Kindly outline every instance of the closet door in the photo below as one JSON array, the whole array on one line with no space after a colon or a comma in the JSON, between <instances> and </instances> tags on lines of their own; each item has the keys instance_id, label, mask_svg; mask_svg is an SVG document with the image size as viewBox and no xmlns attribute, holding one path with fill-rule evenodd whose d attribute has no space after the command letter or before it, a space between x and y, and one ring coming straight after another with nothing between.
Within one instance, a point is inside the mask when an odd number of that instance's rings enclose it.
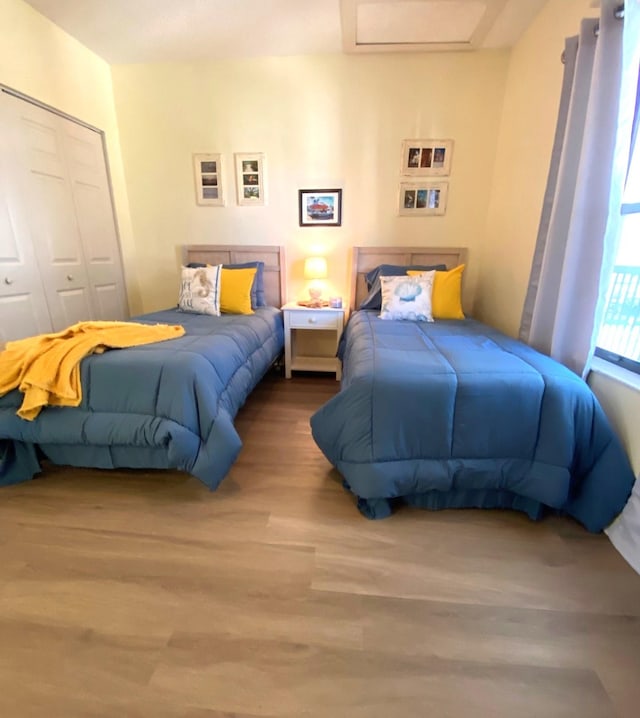
<instances>
[{"instance_id":1,"label":"closet door","mask_svg":"<svg viewBox=\"0 0 640 718\"><path fill-rule=\"evenodd\" d=\"M101 136L93 130L59 117L78 228L83 250L95 319L105 320L122 320L128 318L128 312L120 252Z\"/></svg>"},{"instance_id":2,"label":"closet door","mask_svg":"<svg viewBox=\"0 0 640 718\"><path fill-rule=\"evenodd\" d=\"M17 201L25 214L51 322L49 330L58 331L78 322L92 319L121 320L128 316L122 267L105 160L100 133L48 110L1 91L0 102L4 107L3 115L16 139L16 158L13 177L22 189Z\"/></svg>"},{"instance_id":3,"label":"closet door","mask_svg":"<svg viewBox=\"0 0 640 718\"><path fill-rule=\"evenodd\" d=\"M27 212L22 199L27 190L22 181L23 173L19 171L21 154L17 149L20 139L18 126L7 113L8 106L3 99L4 93L0 93L0 312L0 346L8 341L51 331L52 326L44 291L31 239Z\"/></svg>"},{"instance_id":4,"label":"closet door","mask_svg":"<svg viewBox=\"0 0 640 718\"><path fill-rule=\"evenodd\" d=\"M86 269L71 188L71 183L65 162L63 136L59 129L58 116L42 108L12 96L5 94L3 99L13 107L13 117L18 126L21 154L21 165L17 170L23 172L26 192L22 198L28 214L30 231L54 332L80 321L93 319L95 315L90 295L88 274Z\"/></svg>"}]
</instances>

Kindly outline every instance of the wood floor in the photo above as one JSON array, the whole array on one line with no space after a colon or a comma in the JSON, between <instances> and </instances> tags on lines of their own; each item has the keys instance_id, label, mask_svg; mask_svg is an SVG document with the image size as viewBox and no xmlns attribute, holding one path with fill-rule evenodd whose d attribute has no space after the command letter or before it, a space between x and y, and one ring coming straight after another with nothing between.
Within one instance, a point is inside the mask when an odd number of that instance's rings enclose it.
<instances>
[{"instance_id":1,"label":"wood floor","mask_svg":"<svg viewBox=\"0 0 640 718\"><path fill-rule=\"evenodd\" d=\"M288 381L274 375L265 379L238 416L237 425L245 443L239 460L218 491L211 493L195 479L179 473L90 471L50 467L37 480L0 490L0 715L4 718L195 718L248 717L375 718L638 718L640 702L640 580L603 535L592 536L571 521L553 517L536 524L518 513L469 511L428 512L404 508L385 521L364 520L310 437L309 415L338 389L333 378L300 376Z\"/></svg>"}]
</instances>

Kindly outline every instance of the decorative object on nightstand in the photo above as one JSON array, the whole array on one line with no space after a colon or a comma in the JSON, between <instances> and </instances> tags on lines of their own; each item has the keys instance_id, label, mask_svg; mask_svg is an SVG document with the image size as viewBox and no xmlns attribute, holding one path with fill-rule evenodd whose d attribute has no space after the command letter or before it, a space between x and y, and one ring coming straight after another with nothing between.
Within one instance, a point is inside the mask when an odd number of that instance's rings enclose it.
<instances>
[{"instance_id":1,"label":"decorative object on nightstand","mask_svg":"<svg viewBox=\"0 0 640 718\"><path fill-rule=\"evenodd\" d=\"M327 277L327 263L325 257L309 257L305 260L304 269L304 278L311 280L309 287L309 300L297 302L300 306L304 306L310 308L319 308L329 305L327 301L322 300L322 286L321 281Z\"/></svg>"},{"instance_id":2,"label":"decorative object on nightstand","mask_svg":"<svg viewBox=\"0 0 640 718\"><path fill-rule=\"evenodd\" d=\"M285 337L285 377L290 379L293 371L335 372L337 381L341 379L341 362L336 356L337 346L343 329L345 316L344 309L325 307L318 308L304 307L294 303L283 306Z\"/></svg>"}]
</instances>

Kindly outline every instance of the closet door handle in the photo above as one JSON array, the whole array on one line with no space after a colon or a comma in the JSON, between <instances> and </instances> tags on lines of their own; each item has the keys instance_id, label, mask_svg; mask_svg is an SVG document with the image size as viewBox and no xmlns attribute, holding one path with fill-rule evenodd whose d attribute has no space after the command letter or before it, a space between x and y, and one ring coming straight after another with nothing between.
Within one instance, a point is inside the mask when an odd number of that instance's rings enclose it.
<instances>
[{"instance_id":1,"label":"closet door handle","mask_svg":"<svg viewBox=\"0 0 640 718\"><path fill-rule=\"evenodd\" d=\"M74 277L72 276L74 275L68 274L66 277L68 281L73 281Z\"/></svg>"},{"instance_id":2,"label":"closet door handle","mask_svg":"<svg viewBox=\"0 0 640 718\"><path fill-rule=\"evenodd\" d=\"M13 283L14 280L9 278L10 277L6 277L5 276L4 283L8 285L14 284Z\"/></svg>"}]
</instances>

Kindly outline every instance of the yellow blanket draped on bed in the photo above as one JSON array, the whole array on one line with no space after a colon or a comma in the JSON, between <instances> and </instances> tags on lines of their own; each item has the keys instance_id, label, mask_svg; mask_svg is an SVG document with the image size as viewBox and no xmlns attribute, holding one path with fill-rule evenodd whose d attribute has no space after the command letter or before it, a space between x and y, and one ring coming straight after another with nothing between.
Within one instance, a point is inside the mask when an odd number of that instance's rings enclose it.
<instances>
[{"instance_id":1,"label":"yellow blanket draped on bed","mask_svg":"<svg viewBox=\"0 0 640 718\"><path fill-rule=\"evenodd\" d=\"M58 333L45 334L7 343L4 351L0 352L0 396L18 387L25 397L17 413L22 419L33 420L44 406L78 406L83 398L80 378L80 362L84 357L93 353L100 353L109 348L122 348L152 343L180 337L185 333L181 325L145 324L126 322L88 321L78 323Z\"/></svg>"}]
</instances>

